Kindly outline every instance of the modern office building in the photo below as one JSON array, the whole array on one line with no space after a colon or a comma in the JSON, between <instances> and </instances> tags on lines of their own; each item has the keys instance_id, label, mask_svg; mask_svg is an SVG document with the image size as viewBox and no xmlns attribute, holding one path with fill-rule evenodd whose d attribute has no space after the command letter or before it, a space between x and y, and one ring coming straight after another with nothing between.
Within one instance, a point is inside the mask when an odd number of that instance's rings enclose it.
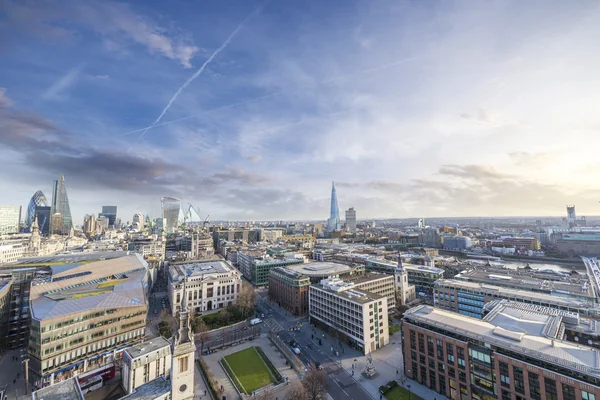
<instances>
[{"instance_id":1,"label":"modern office building","mask_svg":"<svg viewBox=\"0 0 600 400\"><path fill-rule=\"evenodd\" d=\"M165 233L173 233L177 230L179 223L179 215L181 211L181 200L177 198L167 197L161 198L162 212L162 217L165 221L165 225L163 228Z\"/></svg>"},{"instance_id":2,"label":"modern office building","mask_svg":"<svg viewBox=\"0 0 600 400\"><path fill-rule=\"evenodd\" d=\"M547 293L529 290L525 288L515 288L508 286L499 286L488 283L472 282L456 279L442 279L435 282L434 295L434 306L476 318L481 318L484 313L485 305L491 301L499 299L512 300L534 305L544 306L576 313L585 316L600 317L600 306L592 301L587 301L577 297L572 297L565 293Z\"/></svg>"},{"instance_id":3,"label":"modern office building","mask_svg":"<svg viewBox=\"0 0 600 400\"><path fill-rule=\"evenodd\" d=\"M303 259L289 258L283 259L266 257L262 255L258 256L255 254L248 254L240 250L237 255L237 262L240 270L244 276L255 286L264 286L268 284L269 271L271 268L288 266L296 264L301 264L305 261Z\"/></svg>"},{"instance_id":4,"label":"modern office building","mask_svg":"<svg viewBox=\"0 0 600 400\"><path fill-rule=\"evenodd\" d=\"M327 221L328 231L340 230L340 220L338 203L335 185L332 181L331 201L330 208L330 216Z\"/></svg>"},{"instance_id":5,"label":"modern office building","mask_svg":"<svg viewBox=\"0 0 600 400\"><path fill-rule=\"evenodd\" d=\"M396 306L396 297L394 281L394 276L380 273L368 273L361 276L351 277L343 280L346 282L353 283L355 288L360 290L385 296L387 299L387 305L388 311Z\"/></svg>"},{"instance_id":6,"label":"modern office building","mask_svg":"<svg viewBox=\"0 0 600 400\"><path fill-rule=\"evenodd\" d=\"M310 278L300 273L290 269L282 267L274 267L269 270L268 287L269 299L275 302L282 308L295 315L305 315L308 311L308 294L310 283Z\"/></svg>"},{"instance_id":7,"label":"modern office building","mask_svg":"<svg viewBox=\"0 0 600 400\"><path fill-rule=\"evenodd\" d=\"M91 214L93 215L85 215L84 217L83 228L83 232L87 235L92 235L96 233L97 229L97 221L95 215Z\"/></svg>"},{"instance_id":8,"label":"modern office building","mask_svg":"<svg viewBox=\"0 0 600 400\"><path fill-rule=\"evenodd\" d=\"M49 235L50 230L51 218L51 206L36 206L35 216L37 216L38 222L38 226L41 234L45 236Z\"/></svg>"},{"instance_id":9,"label":"modern office building","mask_svg":"<svg viewBox=\"0 0 600 400\"><path fill-rule=\"evenodd\" d=\"M468 249L472 247L472 239L466 236L461 236L455 235L457 236L443 236L443 248L446 250L464 250Z\"/></svg>"},{"instance_id":10,"label":"modern office building","mask_svg":"<svg viewBox=\"0 0 600 400\"><path fill-rule=\"evenodd\" d=\"M10 304L8 308L8 331L6 339L7 347L13 349L26 347L29 339L31 322L30 313L31 285L35 275L35 268L16 268L11 270L10 293Z\"/></svg>"},{"instance_id":11,"label":"modern office building","mask_svg":"<svg viewBox=\"0 0 600 400\"><path fill-rule=\"evenodd\" d=\"M172 356L171 347L171 343L161 336L159 336L145 342L137 344L127 348L123 351L121 379L122 385L125 390L128 394L143 385L157 378L162 377L169 379L171 375L171 362Z\"/></svg>"},{"instance_id":12,"label":"modern office building","mask_svg":"<svg viewBox=\"0 0 600 400\"><path fill-rule=\"evenodd\" d=\"M3 275L0 279L0 351L4 351L6 349L7 345L8 325L10 308L11 280L9 276Z\"/></svg>"},{"instance_id":13,"label":"modern office building","mask_svg":"<svg viewBox=\"0 0 600 400\"><path fill-rule=\"evenodd\" d=\"M332 262L312 262L308 263L300 264L287 267L289 269L308 277L312 283L320 283L323 279L338 278L345 280L350 278L355 275L361 275L364 271L364 269L360 267L352 267L344 264Z\"/></svg>"},{"instance_id":14,"label":"modern office building","mask_svg":"<svg viewBox=\"0 0 600 400\"><path fill-rule=\"evenodd\" d=\"M28 204L26 216L25 221L25 225L29 228L33 222L35 215L37 211L38 207L48 207L48 202L43 192L38 190L31 198Z\"/></svg>"},{"instance_id":15,"label":"modern office building","mask_svg":"<svg viewBox=\"0 0 600 400\"><path fill-rule=\"evenodd\" d=\"M356 230L357 225L356 218L356 212L355 210L352 206L351 208L345 211L345 218L347 229L351 232L355 232Z\"/></svg>"},{"instance_id":16,"label":"modern office building","mask_svg":"<svg viewBox=\"0 0 600 400\"><path fill-rule=\"evenodd\" d=\"M142 341L145 333L147 306L146 296L149 289L147 264L139 254L81 264L76 263L51 266L50 273L35 279L31 285L30 299L31 325L28 350L30 376L45 385L77 375L95 373L115 376L115 354L125 348ZM83 260L93 255L84 255L78 257Z\"/></svg>"},{"instance_id":17,"label":"modern office building","mask_svg":"<svg viewBox=\"0 0 600 400\"><path fill-rule=\"evenodd\" d=\"M186 292L188 297L187 302L188 310L199 314L204 312L227 307L234 304L241 289L242 281L240 272L233 267L229 262L222 260L211 260L205 261L199 260L185 263L173 263L169 266L168 277L168 296L172 314L175 315L180 309L182 302L184 280L187 276Z\"/></svg>"},{"instance_id":18,"label":"modern office building","mask_svg":"<svg viewBox=\"0 0 600 400\"><path fill-rule=\"evenodd\" d=\"M375 351L389 343L387 297L355 288L353 283L343 281L336 278L323 280L318 284L309 287L309 313L311 322L335 329L341 336L340 340L342 340L366 354Z\"/></svg>"},{"instance_id":19,"label":"modern office building","mask_svg":"<svg viewBox=\"0 0 600 400\"><path fill-rule=\"evenodd\" d=\"M235 228L237 229L217 229L213 230L213 239L215 248L219 248L220 243L224 242L233 242L250 244L259 242L261 239L261 230L257 229Z\"/></svg>"},{"instance_id":20,"label":"modern office building","mask_svg":"<svg viewBox=\"0 0 600 400\"><path fill-rule=\"evenodd\" d=\"M22 206L0 205L0 235L15 234L19 233Z\"/></svg>"},{"instance_id":21,"label":"modern office building","mask_svg":"<svg viewBox=\"0 0 600 400\"><path fill-rule=\"evenodd\" d=\"M402 267L406 272L409 285L414 285L417 297L424 298L433 298L434 282L444 277L444 270L436 267L411 264L409 263L403 263ZM369 259L366 263L366 269L369 271L380 272L394 275L398 264L387 260L379 259Z\"/></svg>"},{"instance_id":22,"label":"modern office building","mask_svg":"<svg viewBox=\"0 0 600 400\"><path fill-rule=\"evenodd\" d=\"M403 340L404 370L406 376L452 399L505 400L524 399L553 400L575 400L600 398L600 351L594 348L561 340L561 333L564 319L574 319L573 315L550 312L543 308L521 303L500 303L482 320L441 309L423 305L412 308L403 315Z\"/></svg>"},{"instance_id":23,"label":"modern office building","mask_svg":"<svg viewBox=\"0 0 600 400\"><path fill-rule=\"evenodd\" d=\"M109 227L113 227L115 226L115 222L117 218L117 206L102 206L102 212L98 214L100 215L98 216L104 216L108 219L109 223Z\"/></svg>"},{"instance_id":24,"label":"modern office building","mask_svg":"<svg viewBox=\"0 0 600 400\"><path fill-rule=\"evenodd\" d=\"M69 234L73 226L68 196L63 174L59 174L59 179L54 181L53 188L53 192L51 208L51 225L50 229L51 233L63 235ZM56 214L60 214L60 218L55 218Z\"/></svg>"}]
</instances>

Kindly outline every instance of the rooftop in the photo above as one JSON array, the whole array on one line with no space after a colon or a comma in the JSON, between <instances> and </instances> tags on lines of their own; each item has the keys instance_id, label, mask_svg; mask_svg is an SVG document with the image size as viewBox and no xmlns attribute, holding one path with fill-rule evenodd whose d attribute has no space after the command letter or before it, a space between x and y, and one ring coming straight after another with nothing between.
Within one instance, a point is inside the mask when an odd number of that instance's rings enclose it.
<instances>
[{"instance_id":1,"label":"rooftop","mask_svg":"<svg viewBox=\"0 0 600 400\"><path fill-rule=\"evenodd\" d=\"M74 377L40 389L32 393L32 400L85 400L76 378Z\"/></svg>"},{"instance_id":2,"label":"rooftop","mask_svg":"<svg viewBox=\"0 0 600 400\"><path fill-rule=\"evenodd\" d=\"M276 268L271 268L269 271L270 275L272 273L277 273L281 274L286 275L292 278L297 279L305 278L307 279L309 278L305 276L300 272L296 271L290 268L282 267L274 267Z\"/></svg>"},{"instance_id":3,"label":"rooftop","mask_svg":"<svg viewBox=\"0 0 600 400\"><path fill-rule=\"evenodd\" d=\"M157 351L166 347L170 349L171 344L168 340L161 336L159 336L145 342L134 345L123 350L133 359L135 359L144 355L157 352Z\"/></svg>"},{"instance_id":4,"label":"rooftop","mask_svg":"<svg viewBox=\"0 0 600 400\"><path fill-rule=\"evenodd\" d=\"M388 274L386 274L380 273L382 274L374 273L366 273L365 275L349 278L351 279L346 279L347 282L351 282L356 285L364 283L378 280L383 279L388 279L393 281L393 276Z\"/></svg>"},{"instance_id":5,"label":"rooftop","mask_svg":"<svg viewBox=\"0 0 600 400\"><path fill-rule=\"evenodd\" d=\"M200 261L187 264L183 264L172 266L170 270L173 281L183 281L185 273L190 279L190 277L201 277L208 274L220 274L222 273L237 272L228 261L220 260L209 260L207 261Z\"/></svg>"},{"instance_id":6,"label":"rooftop","mask_svg":"<svg viewBox=\"0 0 600 400\"><path fill-rule=\"evenodd\" d=\"M349 272L354 269L348 265L330 262L313 262L311 263L305 263L298 265L294 265L287 268L289 269L310 277L323 277L341 274Z\"/></svg>"},{"instance_id":7,"label":"rooftop","mask_svg":"<svg viewBox=\"0 0 600 400\"><path fill-rule=\"evenodd\" d=\"M154 400L159 397L171 391L171 386L170 381L161 376L146 383L140 386L131 393L121 398L120 400Z\"/></svg>"},{"instance_id":8,"label":"rooftop","mask_svg":"<svg viewBox=\"0 0 600 400\"><path fill-rule=\"evenodd\" d=\"M539 359L552 364L600 378L600 351L594 348L575 344L556 339L550 334L556 321L553 317L535 309L521 309L513 306L496 308L483 320L428 306L421 305L408 310L404 317L405 321L434 326L443 330L454 332L466 337L507 349L515 353Z\"/></svg>"},{"instance_id":9,"label":"rooftop","mask_svg":"<svg viewBox=\"0 0 600 400\"><path fill-rule=\"evenodd\" d=\"M23 258L16 262L15 265L24 264L64 263L65 264L77 263L110 259L123 257L129 255L129 252L125 251L110 251L106 252L79 252L71 254L55 255Z\"/></svg>"},{"instance_id":10,"label":"rooftop","mask_svg":"<svg viewBox=\"0 0 600 400\"><path fill-rule=\"evenodd\" d=\"M344 298L359 304L363 304L382 299L387 299L386 296L380 295L367 291L361 289L355 288L353 283L347 282L337 279L326 279L321 281L321 284L312 285L311 288L318 289L335 294L336 296Z\"/></svg>"}]
</instances>

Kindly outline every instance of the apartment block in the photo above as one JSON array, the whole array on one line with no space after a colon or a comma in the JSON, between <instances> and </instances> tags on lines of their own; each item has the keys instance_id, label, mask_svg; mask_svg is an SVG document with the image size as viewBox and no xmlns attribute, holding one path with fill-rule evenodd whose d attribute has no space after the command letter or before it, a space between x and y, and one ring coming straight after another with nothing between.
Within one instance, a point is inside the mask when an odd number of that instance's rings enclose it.
<instances>
[{"instance_id":1,"label":"apartment block","mask_svg":"<svg viewBox=\"0 0 600 400\"><path fill-rule=\"evenodd\" d=\"M406 376L452 399L500 400L587 400L600 398L600 351L594 348L560 339L564 319L576 318L576 314L550 312L546 308L515 302L500 302L484 319L478 319L434 307L421 305L408 310L404 315L402 348Z\"/></svg>"},{"instance_id":2,"label":"apartment block","mask_svg":"<svg viewBox=\"0 0 600 400\"><path fill-rule=\"evenodd\" d=\"M389 340L388 319L387 297L358 289L354 288L354 284L335 278L323 280L318 284L310 286L309 293L309 313L311 321L319 323L334 329L341 334L343 340L365 354L376 350L388 344Z\"/></svg>"}]
</instances>

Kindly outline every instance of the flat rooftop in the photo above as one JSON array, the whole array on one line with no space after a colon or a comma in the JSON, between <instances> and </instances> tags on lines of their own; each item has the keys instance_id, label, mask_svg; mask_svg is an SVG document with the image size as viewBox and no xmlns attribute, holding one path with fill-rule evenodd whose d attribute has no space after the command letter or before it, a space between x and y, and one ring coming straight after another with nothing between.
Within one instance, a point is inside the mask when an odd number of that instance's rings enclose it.
<instances>
[{"instance_id":1,"label":"flat rooftop","mask_svg":"<svg viewBox=\"0 0 600 400\"><path fill-rule=\"evenodd\" d=\"M84 400L84 397L81 391L76 377L74 377L40 389L32 393L32 400Z\"/></svg>"},{"instance_id":2,"label":"flat rooftop","mask_svg":"<svg viewBox=\"0 0 600 400\"><path fill-rule=\"evenodd\" d=\"M170 348L171 343L168 340L161 336L158 336L147 341L127 348L124 351L133 359L137 358L150 353L154 353L159 350L166 347Z\"/></svg>"},{"instance_id":3,"label":"flat rooftop","mask_svg":"<svg viewBox=\"0 0 600 400\"><path fill-rule=\"evenodd\" d=\"M272 268L268 271L271 273L277 273L289 276L290 277L296 279L300 279L304 278L308 279L308 277L299 272L292 269L288 267L274 267L276 268Z\"/></svg>"},{"instance_id":4,"label":"flat rooftop","mask_svg":"<svg viewBox=\"0 0 600 400\"><path fill-rule=\"evenodd\" d=\"M519 271L506 269L499 272L482 269L475 269L462 272L454 278L473 282L477 282L499 286L508 286L512 288L547 293L555 293L558 295L595 299L596 297L593 289L588 280L583 280L579 278L573 280L563 279L552 280L539 278L530 274L520 275Z\"/></svg>"},{"instance_id":5,"label":"flat rooftop","mask_svg":"<svg viewBox=\"0 0 600 400\"><path fill-rule=\"evenodd\" d=\"M310 277L323 277L342 274L352 271L354 268L347 265L338 263L330 262L313 262L311 263L305 263L291 266L287 267L289 269Z\"/></svg>"},{"instance_id":6,"label":"flat rooftop","mask_svg":"<svg viewBox=\"0 0 600 400\"><path fill-rule=\"evenodd\" d=\"M339 297L344 298L357 303L362 304L368 303L374 301L381 299L386 299L387 303L387 297L383 295L379 295L374 293L357 288L353 287L353 285L348 286L342 290L333 290L328 288L321 284L317 284L310 286L330 293L331 293ZM343 282L347 284L349 282Z\"/></svg>"},{"instance_id":7,"label":"flat rooftop","mask_svg":"<svg viewBox=\"0 0 600 400\"><path fill-rule=\"evenodd\" d=\"M128 251L108 251L104 252L79 252L71 254L55 255L23 258L12 265L29 264L60 263L70 264L68 263L77 263L118 258L126 256L130 254Z\"/></svg>"},{"instance_id":8,"label":"flat rooftop","mask_svg":"<svg viewBox=\"0 0 600 400\"><path fill-rule=\"evenodd\" d=\"M351 279L345 279L345 281L354 283L355 285L378 280L383 279L388 279L392 281L393 283L393 279L394 279L392 275L386 274L380 273L382 274L374 273L366 273L365 275L349 278Z\"/></svg>"},{"instance_id":9,"label":"flat rooftop","mask_svg":"<svg viewBox=\"0 0 600 400\"><path fill-rule=\"evenodd\" d=\"M495 309L483 320L466 316L434 307L421 305L408 310L404 315L405 322L413 322L434 327L462 335L471 339L487 343L510 350L515 353L542 360L549 363L596 377L600 377L600 351L594 348L555 339L550 335L545 335L548 324L553 323L551 316L535 310L521 310L511 307Z\"/></svg>"},{"instance_id":10,"label":"flat rooftop","mask_svg":"<svg viewBox=\"0 0 600 400\"><path fill-rule=\"evenodd\" d=\"M173 272L172 277L172 281L183 281L185 274L189 277L200 277L204 275L211 274L227 273L232 271L236 271L229 262L222 260L210 260L206 261L192 262L188 264L183 264L172 266L170 270Z\"/></svg>"},{"instance_id":11,"label":"flat rooftop","mask_svg":"<svg viewBox=\"0 0 600 400\"><path fill-rule=\"evenodd\" d=\"M498 286L490 284L453 279L442 279L435 282L436 287L468 290L475 291L493 296L520 299L546 303L571 308L585 308L596 307L593 303L583 300L549 294L550 293L535 292L523 289L515 289L508 287Z\"/></svg>"},{"instance_id":12,"label":"flat rooftop","mask_svg":"<svg viewBox=\"0 0 600 400\"><path fill-rule=\"evenodd\" d=\"M140 386L131 393L130 394L120 398L120 400L154 400L159 397L171 391L171 386L170 382L162 376L152 380L145 384Z\"/></svg>"}]
</instances>

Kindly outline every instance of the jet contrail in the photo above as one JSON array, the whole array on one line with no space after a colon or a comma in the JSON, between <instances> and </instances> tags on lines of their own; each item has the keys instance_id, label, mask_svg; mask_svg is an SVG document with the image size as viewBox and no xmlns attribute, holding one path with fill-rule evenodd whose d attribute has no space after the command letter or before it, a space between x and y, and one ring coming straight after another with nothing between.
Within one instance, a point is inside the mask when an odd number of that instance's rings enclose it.
<instances>
[{"instance_id":1,"label":"jet contrail","mask_svg":"<svg viewBox=\"0 0 600 400\"><path fill-rule=\"evenodd\" d=\"M162 118L183 90L199 76L200 76L208 64L221 52L229 45L231 41L249 19L262 10L271 0L268 0L245 17L241 22L227 38L220 47L215 50L211 55L193 75L184 82L184 83L176 92L158 117L149 127L145 128L138 138L139 139L143 138L147 131L161 121Z\"/></svg>"}]
</instances>

